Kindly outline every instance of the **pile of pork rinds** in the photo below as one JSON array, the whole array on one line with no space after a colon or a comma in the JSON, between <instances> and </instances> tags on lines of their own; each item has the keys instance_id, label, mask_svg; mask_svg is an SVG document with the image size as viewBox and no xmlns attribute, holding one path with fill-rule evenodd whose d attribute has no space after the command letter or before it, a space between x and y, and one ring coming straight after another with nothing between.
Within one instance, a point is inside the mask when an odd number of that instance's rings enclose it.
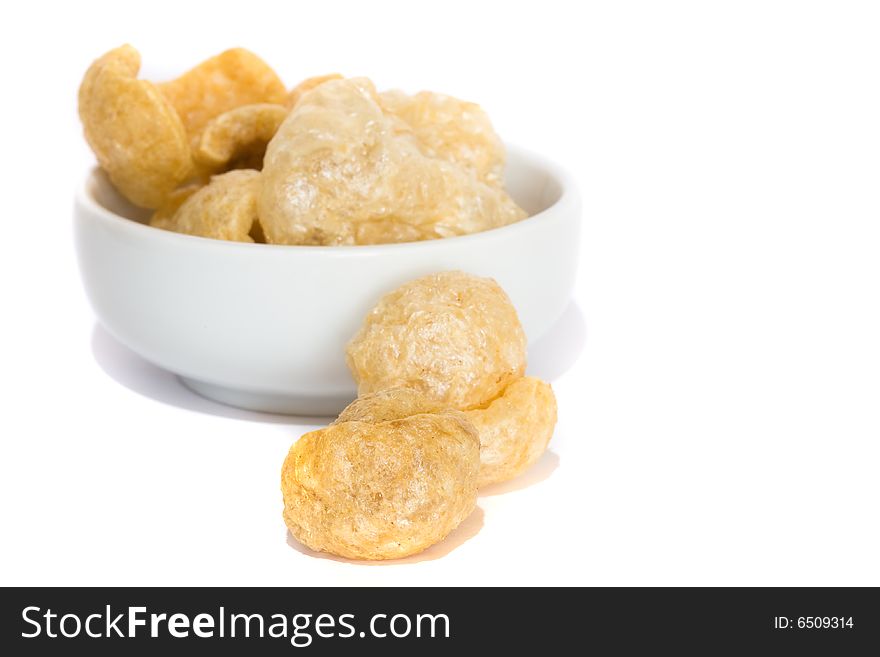
<instances>
[{"instance_id":1,"label":"pile of pork rinds","mask_svg":"<svg viewBox=\"0 0 880 657\"><path fill-rule=\"evenodd\" d=\"M310 78L289 91L269 65L245 49L229 49L171 81L156 84L139 78L140 55L130 46L122 46L97 59L86 73L79 92L79 111L88 143L115 188L133 204L153 211L149 224L162 229L215 239L294 245L354 245L417 241L473 233L513 223L527 217L503 187L505 151L486 114L475 104L434 93L378 92L369 80L332 75ZM545 451L556 427L557 403L550 385L526 374L526 336L511 300L494 280L454 271L433 274L409 282L381 298L348 344L345 356L360 395L330 426L303 435L290 449L282 469L283 517L292 536L311 549L354 559L396 559L415 554L441 541L475 511L479 488L514 479L535 464Z\"/></svg>"},{"instance_id":2,"label":"pile of pork rinds","mask_svg":"<svg viewBox=\"0 0 880 657\"><path fill-rule=\"evenodd\" d=\"M127 44L103 55L88 68L79 91L79 112L87 141L115 188L133 204L154 211L149 223L158 228L205 237L246 242L303 245L351 245L418 241L473 233L517 222L527 216L503 188L504 148L484 111L476 104L428 91L410 95L397 91L378 92L367 78L345 78L337 74L309 78L289 91L273 69L251 52L236 47L209 59L177 78L160 84L138 78L141 55Z\"/></svg>"},{"instance_id":3,"label":"pile of pork rinds","mask_svg":"<svg viewBox=\"0 0 880 657\"><path fill-rule=\"evenodd\" d=\"M550 384L526 374L526 338L512 301L494 280L453 271L429 275L409 282L381 298L346 347L347 363L358 386L358 396L330 426L303 435L290 449L282 469L283 518L292 536L313 550L360 560L400 559L420 552L445 538L475 510L479 488L514 479L535 464L547 448L557 422L557 403Z\"/></svg>"}]
</instances>

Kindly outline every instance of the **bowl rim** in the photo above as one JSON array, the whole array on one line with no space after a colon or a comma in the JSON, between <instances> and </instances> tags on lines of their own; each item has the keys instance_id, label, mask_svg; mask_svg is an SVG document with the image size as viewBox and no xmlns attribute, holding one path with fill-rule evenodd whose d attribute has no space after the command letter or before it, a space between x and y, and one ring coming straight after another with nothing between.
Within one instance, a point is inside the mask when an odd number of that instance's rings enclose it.
<instances>
[{"instance_id":1,"label":"bowl rim","mask_svg":"<svg viewBox=\"0 0 880 657\"><path fill-rule=\"evenodd\" d=\"M265 253L269 250L277 251L356 255L372 255L403 250L418 249L426 250L514 235L519 232L527 232L550 222L566 220L569 212L579 214L580 208L579 190L572 175L557 163L532 151L513 144L506 144L507 151L541 169L557 182L561 190L559 198L546 208L515 223L470 234L421 241L365 245L294 245L241 242L217 239L175 232L154 227L116 213L106 208L93 197L90 190L100 169L97 165L91 167L76 192L75 203L78 210L85 210L116 229L134 231L135 235L150 236L154 239L167 240L170 245L188 245L196 247L233 250L246 250Z\"/></svg>"}]
</instances>

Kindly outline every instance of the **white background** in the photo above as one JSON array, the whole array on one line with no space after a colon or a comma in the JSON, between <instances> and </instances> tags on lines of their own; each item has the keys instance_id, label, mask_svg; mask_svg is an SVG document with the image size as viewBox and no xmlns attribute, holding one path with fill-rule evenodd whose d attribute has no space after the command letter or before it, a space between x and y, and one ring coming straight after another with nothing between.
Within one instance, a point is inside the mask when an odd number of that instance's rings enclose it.
<instances>
[{"instance_id":1,"label":"white background","mask_svg":"<svg viewBox=\"0 0 880 657\"><path fill-rule=\"evenodd\" d=\"M314 584L880 585L880 309L880 18L870 3L802 2L404 3L242 2L16 3L6 5L0 25L2 172L0 410L0 584ZM315 424L228 409L189 394L173 377L141 361L97 328L79 283L71 240L72 195L91 160L75 116L75 91L91 59L128 40L142 52L146 68L176 73L233 44L249 47L273 64L288 84L329 71L372 76L380 86L443 91L482 103L504 137L555 158L576 174L585 199L582 260L575 302L557 329L530 356L539 373L552 375L561 415L550 453L524 478L479 499L480 511L446 542L401 564L362 565L309 555L288 543L281 515L279 469L291 442Z\"/></svg>"}]
</instances>

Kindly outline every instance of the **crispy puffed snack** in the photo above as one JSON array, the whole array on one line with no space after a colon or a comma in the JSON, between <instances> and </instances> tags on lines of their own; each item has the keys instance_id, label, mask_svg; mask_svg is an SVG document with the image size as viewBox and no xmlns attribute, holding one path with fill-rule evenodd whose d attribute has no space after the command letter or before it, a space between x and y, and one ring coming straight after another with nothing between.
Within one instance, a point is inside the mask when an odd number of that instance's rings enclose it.
<instances>
[{"instance_id":1,"label":"crispy puffed snack","mask_svg":"<svg viewBox=\"0 0 880 657\"><path fill-rule=\"evenodd\" d=\"M291 90L286 101L287 108L293 108L305 93L328 81L334 80L343 79L343 75L336 73L311 77L304 80Z\"/></svg>"},{"instance_id":2,"label":"crispy puffed snack","mask_svg":"<svg viewBox=\"0 0 880 657\"><path fill-rule=\"evenodd\" d=\"M239 106L260 103L284 104L287 94L284 84L270 66L255 54L243 48L234 48L225 51L199 64L176 79L158 85L160 90L177 111L191 140L195 143L201 131L211 119Z\"/></svg>"},{"instance_id":3,"label":"crispy puffed snack","mask_svg":"<svg viewBox=\"0 0 880 657\"><path fill-rule=\"evenodd\" d=\"M506 294L494 280L460 272L443 272L416 279L385 295L367 315L360 329L347 346L347 362L361 394L396 387L411 388L442 404L462 410L478 407L500 395L509 383L523 375L526 364L526 338L515 309Z\"/></svg>"},{"instance_id":4,"label":"crispy puffed snack","mask_svg":"<svg viewBox=\"0 0 880 657\"><path fill-rule=\"evenodd\" d=\"M346 79L326 81L303 96L267 146L258 212L270 243L344 245L402 242L467 234L513 223L527 216L501 188L484 184L460 165L424 155L413 135L396 128L400 120L384 112L372 84L367 79Z\"/></svg>"},{"instance_id":5,"label":"crispy puffed snack","mask_svg":"<svg viewBox=\"0 0 880 657\"><path fill-rule=\"evenodd\" d=\"M481 445L481 463L478 483L480 487L514 478L536 462L544 452L552 436L557 418L557 406L555 396L550 385L534 377L522 377L509 384L502 394L483 408L466 411L466 415L478 431Z\"/></svg>"},{"instance_id":6,"label":"crispy puffed snack","mask_svg":"<svg viewBox=\"0 0 880 657\"><path fill-rule=\"evenodd\" d=\"M403 120L413 132L423 152L432 157L438 157L460 165L475 174L480 180L491 185L502 185L505 160L505 147L494 130L488 116L479 105L442 94L426 91L410 96L396 89L379 94L384 109Z\"/></svg>"},{"instance_id":7,"label":"crispy puffed snack","mask_svg":"<svg viewBox=\"0 0 880 657\"><path fill-rule=\"evenodd\" d=\"M281 485L284 501L284 520L292 535L309 548L353 559L377 560L401 558L420 552L443 539L473 511L476 501L479 464L479 442L475 429L460 412L444 411L437 414L418 414L380 422L344 421L304 435L291 447L282 469Z\"/></svg>"},{"instance_id":8,"label":"crispy puffed snack","mask_svg":"<svg viewBox=\"0 0 880 657\"><path fill-rule=\"evenodd\" d=\"M181 205L204 185L198 183L190 183L173 191L166 199L164 203L153 213L149 220L149 225L161 229L172 231L174 230L174 218Z\"/></svg>"},{"instance_id":9,"label":"crispy puffed snack","mask_svg":"<svg viewBox=\"0 0 880 657\"><path fill-rule=\"evenodd\" d=\"M137 78L140 67L140 55L132 46L124 45L107 53L95 61L87 71L79 89L78 108L86 139L95 154L100 165L107 173L116 188L132 203L147 208L158 208L173 190L190 175L193 166L186 132L180 118L154 84Z\"/></svg>"},{"instance_id":10,"label":"crispy puffed snack","mask_svg":"<svg viewBox=\"0 0 880 657\"><path fill-rule=\"evenodd\" d=\"M253 231L257 223L256 198L259 185L259 171L245 169L232 171L212 177L209 183L186 198L169 220L163 214L161 228L187 234L211 238L245 242L254 242Z\"/></svg>"},{"instance_id":11,"label":"crispy puffed snack","mask_svg":"<svg viewBox=\"0 0 880 657\"><path fill-rule=\"evenodd\" d=\"M211 119L202 130L193 154L196 163L209 170L219 170L238 167L238 163L243 163L246 168L261 168L266 146L288 114L286 106L275 104L261 103L240 106Z\"/></svg>"}]
</instances>

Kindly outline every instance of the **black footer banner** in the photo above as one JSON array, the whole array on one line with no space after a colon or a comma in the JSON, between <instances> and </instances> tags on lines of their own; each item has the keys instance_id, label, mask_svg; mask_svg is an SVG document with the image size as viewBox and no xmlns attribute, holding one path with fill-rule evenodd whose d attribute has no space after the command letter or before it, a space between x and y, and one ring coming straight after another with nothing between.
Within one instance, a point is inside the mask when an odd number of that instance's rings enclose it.
<instances>
[{"instance_id":1,"label":"black footer banner","mask_svg":"<svg viewBox=\"0 0 880 657\"><path fill-rule=\"evenodd\" d=\"M461 588L267 588L80 588L3 588L0 645L6 655L53 655L79 649L90 655L118 655L142 649L161 650L161 655L189 655L216 650L252 655L373 653L426 655L449 654L450 650L491 648L494 654L535 650L547 654L571 654L609 648L621 654L645 654L645 645L676 654L717 654L734 648L748 654L880 654L880 596L877 589L631 588L621 589Z\"/></svg>"}]
</instances>

